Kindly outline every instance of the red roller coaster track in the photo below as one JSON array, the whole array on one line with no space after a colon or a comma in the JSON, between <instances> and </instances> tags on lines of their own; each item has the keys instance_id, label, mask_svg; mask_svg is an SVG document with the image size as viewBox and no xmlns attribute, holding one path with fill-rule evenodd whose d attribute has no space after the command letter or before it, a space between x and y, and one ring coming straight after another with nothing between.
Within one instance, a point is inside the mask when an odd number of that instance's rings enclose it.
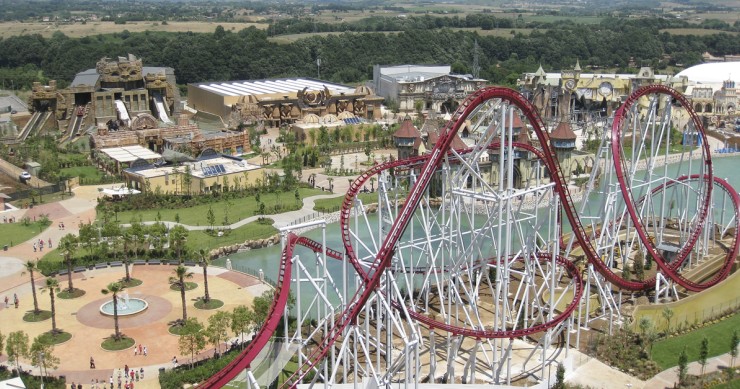
<instances>
[{"instance_id":1,"label":"red roller coaster track","mask_svg":"<svg viewBox=\"0 0 740 389\"><path fill-rule=\"evenodd\" d=\"M453 138L471 113L487 100L496 98L504 100L517 107L527 117L544 151L525 144L516 143L511 146L529 150L542 160L549 171L565 213L578 243L584 251L589 262L610 282L625 290L642 290L652 286L655 279L641 282L624 279L616 274L602 261L579 220L573 201L567 189L567 182L555 156L555 149L535 108L518 92L506 88L492 87L476 91L463 102L441 133L440 138L429 155L377 165L364 173L351 184L342 206L340 221L345 254L324 247L310 239L289 234L282 254L275 296L267 320L253 340L238 357L219 372L199 386L207 388L221 388L250 365L275 332L288 302L293 251L297 244L319 253L325 251L330 258L350 261L362 282L347 308L308 358L305 365L288 380L294 383L299 382L308 371L323 359L344 330L356 320L368 299L376 292L384 269L388 268L398 243L409 223L440 163L451 152L450 148ZM688 242L679 253L679 260L667 264L650 240L638 215L619 158L621 150L618 141L612 144L615 168L628 213L635 226L641 241L647 248L664 274L686 289L693 291L703 290L719 282L729 274L740 245L737 235L740 231L740 196L727 182L711 176L711 161L705 133L697 116L680 93L662 86L652 86L638 89L616 113L612 133L612 139L619 139L625 113L639 98L649 94L664 94L681 103L688 112L704 140L703 144L708 174L703 176L682 176L669 184L653 189L652 193L666 189L675 182L691 180L704 180L710 188L715 184L728 194L735 207L735 241L728 251L724 266L711 280L701 285L687 280L679 274L678 270L698 239L700 228L694 230ZM421 171L392 227L388 232L371 266L375 271L369 275L360 264L350 241L349 218L356 196L367 180L386 169L422 166ZM409 312L412 318L428 326L454 334L479 338L513 338L547 330L571 315L585 288L578 270L569 259L556 256L554 260L566 269L575 282L574 299L563 312L551 321L530 327L509 331L493 331L469 329L445 324L415 312ZM710 199L708 195L699 213L699 227L703 226L708 213ZM539 253L537 259L541 261L553 259L550 254ZM457 150L460 155L470 150Z\"/></svg>"}]
</instances>

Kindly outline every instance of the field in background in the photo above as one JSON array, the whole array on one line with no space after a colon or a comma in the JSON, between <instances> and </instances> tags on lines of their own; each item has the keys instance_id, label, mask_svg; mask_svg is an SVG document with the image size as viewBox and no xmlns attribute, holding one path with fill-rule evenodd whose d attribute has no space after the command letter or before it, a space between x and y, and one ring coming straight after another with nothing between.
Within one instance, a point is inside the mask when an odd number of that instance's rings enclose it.
<instances>
[{"instance_id":1,"label":"field in background","mask_svg":"<svg viewBox=\"0 0 740 389\"><path fill-rule=\"evenodd\" d=\"M718 30L695 28L675 28L671 29L664 29L660 30L661 33L666 32L673 35L690 35L703 36L716 34L723 33L734 35L738 35L738 32L731 32Z\"/></svg>"},{"instance_id":2,"label":"field in background","mask_svg":"<svg viewBox=\"0 0 740 389\"><path fill-rule=\"evenodd\" d=\"M229 23L207 22L168 22L165 26L159 22L129 22L125 24L116 24L112 22L89 22L85 24L78 23L70 24L58 24L46 22L22 23L15 22L11 23L0 23L0 37L5 38L12 36L38 34L48 38L58 31L70 37L76 38L93 35L119 33L125 30L132 32L157 31L168 32L186 32L191 31L195 33L213 33L219 24L225 29L236 32L254 25L257 29L266 29L268 24L260 23Z\"/></svg>"}]
</instances>

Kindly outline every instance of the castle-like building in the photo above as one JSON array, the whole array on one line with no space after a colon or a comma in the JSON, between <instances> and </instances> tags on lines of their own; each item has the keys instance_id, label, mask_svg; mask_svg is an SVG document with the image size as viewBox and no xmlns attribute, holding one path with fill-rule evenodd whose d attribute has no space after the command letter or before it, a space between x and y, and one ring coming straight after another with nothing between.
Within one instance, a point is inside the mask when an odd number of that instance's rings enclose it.
<instances>
[{"instance_id":1,"label":"castle-like building","mask_svg":"<svg viewBox=\"0 0 740 389\"><path fill-rule=\"evenodd\" d=\"M59 89L55 80L50 81L48 85L34 83L28 106L33 115L25 130L25 136L53 123L63 138L71 138L92 126L106 126L112 130L129 127L136 123L136 117L148 116L151 120L139 120L140 123L162 122L171 123L170 117L178 113L178 107L180 98L173 69L168 67L145 67L141 60L130 54L126 57L119 57L114 60L103 58L97 63L95 68L77 73L69 88Z\"/></svg>"}]
</instances>

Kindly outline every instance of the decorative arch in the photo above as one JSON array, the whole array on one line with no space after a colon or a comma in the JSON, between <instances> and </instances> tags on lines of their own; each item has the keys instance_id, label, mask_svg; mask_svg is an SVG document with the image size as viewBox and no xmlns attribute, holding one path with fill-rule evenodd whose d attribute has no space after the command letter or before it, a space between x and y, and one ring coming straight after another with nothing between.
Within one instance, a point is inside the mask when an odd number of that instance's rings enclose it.
<instances>
[{"instance_id":1,"label":"decorative arch","mask_svg":"<svg viewBox=\"0 0 740 389\"><path fill-rule=\"evenodd\" d=\"M141 113L136 116L131 122L131 129L136 130L149 129L158 127L158 120L152 115L148 113Z\"/></svg>"}]
</instances>

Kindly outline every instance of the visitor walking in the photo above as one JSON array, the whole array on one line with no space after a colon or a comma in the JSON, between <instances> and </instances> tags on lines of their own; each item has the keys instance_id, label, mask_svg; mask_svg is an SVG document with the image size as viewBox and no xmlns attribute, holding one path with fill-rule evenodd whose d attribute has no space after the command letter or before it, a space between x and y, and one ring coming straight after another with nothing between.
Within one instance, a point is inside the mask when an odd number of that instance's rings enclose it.
<instances>
[{"instance_id":1,"label":"visitor walking","mask_svg":"<svg viewBox=\"0 0 740 389\"><path fill-rule=\"evenodd\" d=\"M148 351L147 346L144 346L143 349L143 355L146 356L148 355Z\"/></svg>"},{"instance_id":2,"label":"visitor walking","mask_svg":"<svg viewBox=\"0 0 740 389\"><path fill-rule=\"evenodd\" d=\"M14 304L16 309L19 308L19 300L17 296L18 295L14 293Z\"/></svg>"},{"instance_id":3,"label":"visitor walking","mask_svg":"<svg viewBox=\"0 0 740 389\"><path fill-rule=\"evenodd\" d=\"M144 380L144 371L143 367L139 369L141 370L139 371L140 373L141 380Z\"/></svg>"},{"instance_id":4,"label":"visitor walking","mask_svg":"<svg viewBox=\"0 0 740 389\"><path fill-rule=\"evenodd\" d=\"M93 358L91 355L90 360L90 369L95 369L96 367L95 368L95 363Z\"/></svg>"},{"instance_id":5,"label":"visitor walking","mask_svg":"<svg viewBox=\"0 0 740 389\"><path fill-rule=\"evenodd\" d=\"M126 363L124 367L124 372L125 376L128 376L129 371L129 367Z\"/></svg>"},{"instance_id":6,"label":"visitor walking","mask_svg":"<svg viewBox=\"0 0 740 389\"><path fill-rule=\"evenodd\" d=\"M5 308L8 308L9 306L9 299L7 295L6 295L4 299L5 304Z\"/></svg>"}]
</instances>

